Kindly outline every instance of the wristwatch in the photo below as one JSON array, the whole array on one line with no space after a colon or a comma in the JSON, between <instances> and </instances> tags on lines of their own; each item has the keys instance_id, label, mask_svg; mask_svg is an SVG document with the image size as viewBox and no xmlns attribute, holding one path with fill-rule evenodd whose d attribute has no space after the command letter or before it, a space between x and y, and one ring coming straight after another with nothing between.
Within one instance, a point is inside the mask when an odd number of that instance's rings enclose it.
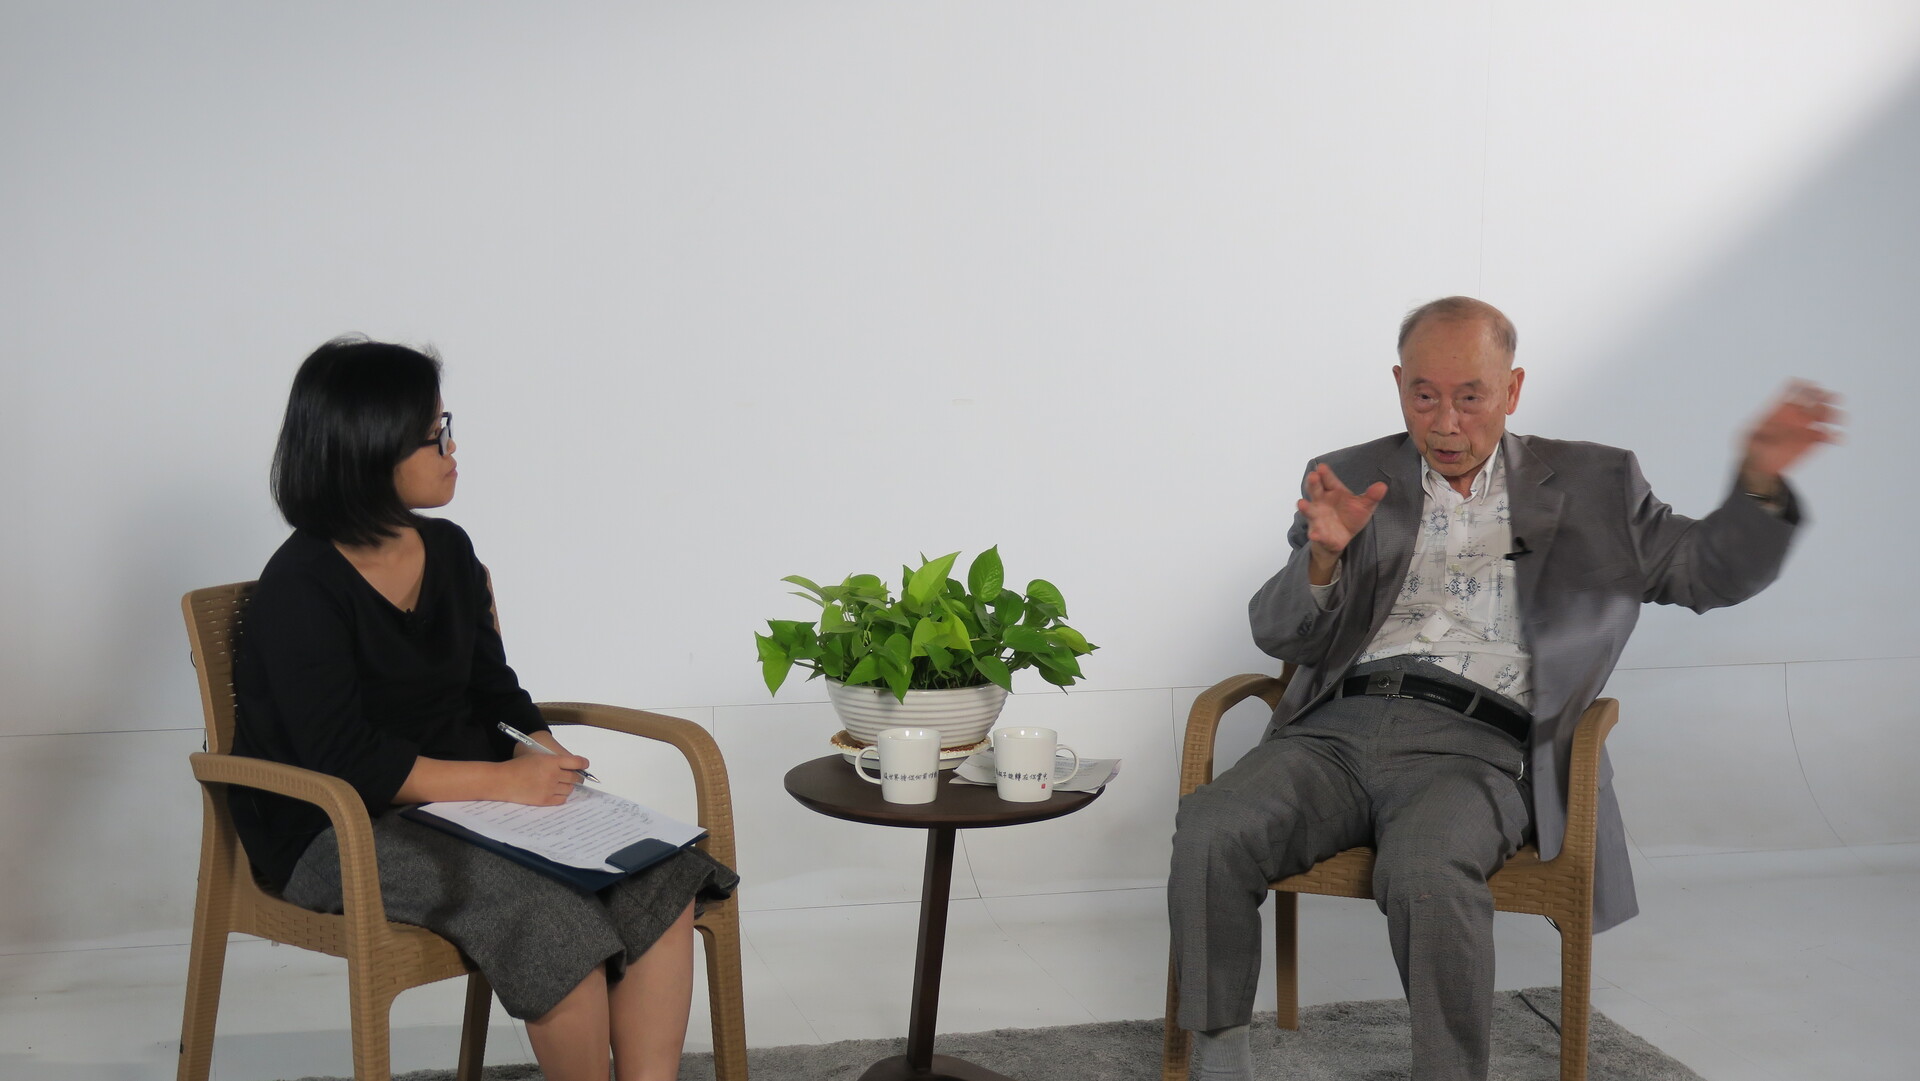
<instances>
[{"instance_id":1,"label":"wristwatch","mask_svg":"<svg viewBox=\"0 0 1920 1081\"><path fill-rule=\"evenodd\" d=\"M1775 515L1783 514L1786 510L1788 505L1784 485L1771 494L1762 493L1749 490L1742 491L1744 495L1758 503L1763 509Z\"/></svg>"}]
</instances>

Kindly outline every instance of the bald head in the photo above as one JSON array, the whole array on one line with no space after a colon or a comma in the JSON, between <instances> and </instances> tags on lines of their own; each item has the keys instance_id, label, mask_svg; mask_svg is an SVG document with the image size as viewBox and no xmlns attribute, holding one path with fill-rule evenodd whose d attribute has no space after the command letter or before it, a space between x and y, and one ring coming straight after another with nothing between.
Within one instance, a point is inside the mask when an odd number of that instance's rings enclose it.
<instances>
[{"instance_id":1,"label":"bald head","mask_svg":"<svg viewBox=\"0 0 1920 1081\"><path fill-rule=\"evenodd\" d=\"M1472 323L1484 326L1493 343L1503 352L1509 366L1516 352L1517 336L1512 324L1503 313L1491 305L1474 298L1463 296L1449 296L1426 303L1409 312L1401 323L1397 343L1397 350L1404 355L1408 341L1422 324L1442 322Z\"/></svg>"},{"instance_id":2,"label":"bald head","mask_svg":"<svg viewBox=\"0 0 1920 1081\"><path fill-rule=\"evenodd\" d=\"M1409 435L1428 465L1463 495L1471 495L1473 482L1493 456L1505 431L1505 419L1516 409L1526 371L1514 366L1514 331L1509 321L1494 307L1468 297L1449 297L1421 306L1406 317L1400 332L1399 359L1393 373Z\"/></svg>"}]
</instances>

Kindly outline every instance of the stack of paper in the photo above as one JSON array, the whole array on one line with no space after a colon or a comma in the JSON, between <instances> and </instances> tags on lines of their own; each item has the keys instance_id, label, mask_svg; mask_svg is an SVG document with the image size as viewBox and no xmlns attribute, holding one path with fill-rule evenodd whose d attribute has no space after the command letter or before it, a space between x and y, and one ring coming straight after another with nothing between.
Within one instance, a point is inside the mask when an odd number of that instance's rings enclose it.
<instances>
[{"instance_id":1,"label":"stack of paper","mask_svg":"<svg viewBox=\"0 0 1920 1081\"><path fill-rule=\"evenodd\" d=\"M461 837L584 889L597 889L678 852L706 835L704 830L610 793L580 784L566 802L557 806L535 806L499 801L455 801L425 804L401 812L407 817Z\"/></svg>"}]
</instances>

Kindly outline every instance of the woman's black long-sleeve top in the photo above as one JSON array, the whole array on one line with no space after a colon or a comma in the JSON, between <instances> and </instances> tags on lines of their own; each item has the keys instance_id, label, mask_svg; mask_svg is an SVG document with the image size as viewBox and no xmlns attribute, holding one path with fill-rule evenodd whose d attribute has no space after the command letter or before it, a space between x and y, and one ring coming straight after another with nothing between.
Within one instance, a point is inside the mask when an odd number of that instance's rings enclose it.
<instances>
[{"instance_id":1,"label":"woman's black long-sleeve top","mask_svg":"<svg viewBox=\"0 0 1920 1081\"><path fill-rule=\"evenodd\" d=\"M501 720L527 733L547 727L507 662L494 624L486 575L464 530L445 519L420 519L426 562L418 604L404 612L375 590L325 537L298 530L271 557L244 614L234 662L238 710L235 752L325 772L351 782L372 816L387 812L418 758L501 761L510 756L514 743L495 727ZM236 828L256 871L274 887L283 887L308 844L329 824L324 812L311 804L237 786L228 791Z\"/></svg>"}]
</instances>

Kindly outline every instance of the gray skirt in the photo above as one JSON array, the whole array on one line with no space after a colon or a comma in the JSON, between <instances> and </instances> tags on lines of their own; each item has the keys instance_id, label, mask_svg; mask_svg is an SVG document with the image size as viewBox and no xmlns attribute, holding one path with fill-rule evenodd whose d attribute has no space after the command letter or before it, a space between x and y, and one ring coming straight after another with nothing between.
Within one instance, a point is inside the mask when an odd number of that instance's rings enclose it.
<instances>
[{"instance_id":1,"label":"gray skirt","mask_svg":"<svg viewBox=\"0 0 1920 1081\"><path fill-rule=\"evenodd\" d=\"M544 1016L596 967L604 965L612 982L665 932L688 905L726 899L737 885L739 876L698 849L689 849L595 893L585 893L463 840L388 812L372 821L383 903L389 919L428 928L453 942L486 976L509 1015L526 1021ZM320 834L300 858L282 896L290 902L315 911L341 912L342 898L337 841L331 827Z\"/></svg>"}]
</instances>

